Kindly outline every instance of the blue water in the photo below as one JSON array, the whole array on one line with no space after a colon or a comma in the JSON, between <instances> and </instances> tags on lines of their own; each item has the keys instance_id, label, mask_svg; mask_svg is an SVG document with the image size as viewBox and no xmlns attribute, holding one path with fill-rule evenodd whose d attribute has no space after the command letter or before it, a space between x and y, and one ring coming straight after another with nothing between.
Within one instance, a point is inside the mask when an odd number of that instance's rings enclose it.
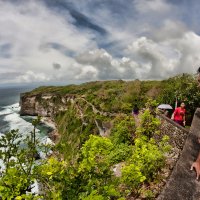
<instances>
[{"instance_id":1,"label":"blue water","mask_svg":"<svg viewBox=\"0 0 200 200\"><path fill-rule=\"evenodd\" d=\"M5 88L0 87L0 135L14 129L18 129L21 134L25 137L30 134L30 133L33 129L31 122L34 117L29 116L25 116L21 117L19 113L20 109L19 103L20 99L20 93L23 93L31 90L35 88L31 87L3 87ZM36 132L36 136L39 140L42 143L46 143L49 138L48 139L48 134L52 129L43 124L38 127L37 128ZM39 189L39 187L36 181L35 180L34 187L31 192L38 193ZM0 167L1 169L5 169L5 165L4 165L2 160L0 158ZM39 155L40 153L41 158L45 158L45 154L43 153L39 150Z\"/></svg>"},{"instance_id":2,"label":"blue water","mask_svg":"<svg viewBox=\"0 0 200 200\"><path fill-rule=\"evenodd\" d=\"M9 130L10 130L11 126L10 127L11 120L6 120L6 119L10 114L10 118L12 114L16 114L18 113L20 108L19 107L20 93L27 92L25 91L29 91L34 88L20 87L3 87L5 88L0 88L0 132L3 133ZM14 109L11 108L15 106L13 105L18 106L18 110Z\"/></svg>"},{"instance_id":3,"label":"blue water","mask_svg":"<svg viewBox=\"0 0 200 200\"><path fill-rule=\"evenodd\" d=\"M31 123L32 119L30 116L22 117L19 114L20 108L19 104L20 98L20 93L26 92L31 90L35 88L31 87L3 87L5 88L0 88L0 133L4 133L13 129L19 129L19 132L25 135L29 133L33 130L33 127ZM43 125L38 127L38 130L40 137L45 137L43 136L47 135L50 130L50 128L46 126Z\"/></svg>"},{"instance_id":4,"label":"blue water","mask_svg":"<svg viewBox=\"0 0 200 200\"><path fill-rule=\"evenodd\" d=\"M4 88L0 88L0 107L5 106L12 105L10 104L18 103L19 101L20 93L26 92L31 90L34 88L20 87L6 87Z\"/></svg>"}]
</instances>

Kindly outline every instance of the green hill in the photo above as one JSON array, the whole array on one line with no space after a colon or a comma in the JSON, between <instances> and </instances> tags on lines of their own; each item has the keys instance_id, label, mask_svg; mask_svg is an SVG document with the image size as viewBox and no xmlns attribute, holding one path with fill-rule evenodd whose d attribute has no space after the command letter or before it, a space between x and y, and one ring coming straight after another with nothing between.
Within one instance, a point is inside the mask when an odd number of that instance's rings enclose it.
<instances>
[{"instance_id":1,"label":"green hill","mask_svg":"<svg viewBox=\"0 0 200 200\"><path fill-rule=\"evenodd\" d=\"M50 147L54 153L48 158L43 160L38 163L31 155L35 155L35 151L30 151L35 149L37 145L32 133L31 138L27 138L28 145L21 150L20 144L11 148L9 152L1 152L1 157L10 157L4 161L8 162L8 170L4 173L0 179L0 196L7 198L10 194L17 199L23 198L28 199L37 198L36 196L30 194L30 198L26 195L27 188L34 179L38 180L42 186L42 199L53 199L88 200L92 199L101 200L117 199L119 200L128 199L131 197L142 199L151 199L156 197L162 188L156 186L163 185L164 174L162 172L166 165L166 156L170 149L167 136L157 137L160 133L160 121L155 114L155 109L158 104L163 103L174 105L177 97L179 102L184 101L186 104L188 120L189 121L195 109L199 104L200 94L194 76L188 74L185 74L161 81L141 81L137 80L133 81L99 81L81 84L58 87L51 86L45 87L40 87L30 92L21 95L21 114L37 115L49 118L55 122L58 136L56 146ZM138 119L132 117L131 112L134 105L138 105L141 111ZM16 137L14 131L1 143L11 144L7 141L13 141L12 137ZM17 177L24 181L20 182L9 177ZM10 161L11 156L18 157L16 161ZM44 150L48 147L39 147ZM34 122L35 127L38 122ZM25 169L29 169L28 173Z\"/></svg>"}]
</instances>

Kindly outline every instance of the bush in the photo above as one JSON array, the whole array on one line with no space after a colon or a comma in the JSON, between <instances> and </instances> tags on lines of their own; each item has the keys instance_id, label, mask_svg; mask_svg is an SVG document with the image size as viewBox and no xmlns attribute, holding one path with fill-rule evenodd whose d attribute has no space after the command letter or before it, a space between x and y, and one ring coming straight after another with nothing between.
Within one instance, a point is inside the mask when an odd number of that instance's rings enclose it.
<instances>
[{"instance_id":1,"label":"bush","mask_svg":"<svg viewBox=\"0 0 200 200\"><path fill-rule=\"evenodd\" d=\"M116 164L124 161L128 159L129 159L132 154L132 146L129 145L125 143L121 143L117 145L116 144L113 150L111 152L109 156L110 162L114 164Z\"/></svg>"},{"instance_id":2,"label":"bush","mask_svg":"<svg viewBox=\"0 0 200 200\"><path fill-rule=\"evenodd\" d=\"M135 124L134 120L132 116L122 115L120 115L115 119L113 127L111 131L111 137L110 137L113 143L116 144L124 143L131 144L133 141L133 137L135 133Z\"/></svg>"},{"instance_id":3,"label":"bush","mask_svg":"<svg viewBox=\"0 0 200 200\"><path fill-rule=\"evenodd\" d=\"M133 152L131 156L127 161L122 170L122 176L121 180L124 185L128 188L128 192L134 190L139 191L138 189L142 183L146 182L150 182L155 179L158 172L165 164L165 153L169 151L170 147L168 143L169 138L165 135L160 143L156 142L152 137L152 135L158 132L160 121L151 114L148 108L141 116L141 126L137 130L137 137L134 141L135 145L133 147Z\"/></svg>"}]
</instances>

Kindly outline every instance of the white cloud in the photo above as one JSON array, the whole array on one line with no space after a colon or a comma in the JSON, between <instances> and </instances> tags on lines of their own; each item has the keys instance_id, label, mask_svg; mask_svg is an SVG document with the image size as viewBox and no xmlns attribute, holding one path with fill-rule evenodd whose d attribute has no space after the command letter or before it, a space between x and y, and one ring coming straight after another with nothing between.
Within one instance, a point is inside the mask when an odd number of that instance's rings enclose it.
<instances>
[{"instance_id":1,"label":"white cloud","mask_svg":"<svg viewBox=\"0 0 200 200\"><path fill-rule=\"evenodd\" d=\"M50 10L39 1L27 1L18 5L7 2L0 1L0 15L3 16L0 20L0 25L1 29L0 36L0 43L7 43L11 44L11 48L10 52L11 56L10 58L4 58L0 57L0 72L3 71L21 72L25 76L16 77L16 81L28 81L28 77L30 78L29 83L33 80L37 82L37 76L33 75L33 74L38 74L38 81L45 80L50 80L50 77L60 77L61 75L67 77L73 74L69 73L71 66L74 62L73 58L59 50L60 49L50 48L44 51L40 48L46 44L51 43L61 44L71 51L77 53L96 46L95 42L92 42L92 34L88 32L81 32L71 23L72 19L70 15L65 19L61 16ZM53 75L55 72L51 64L59 62L62 66L62 70L58 70L60 74ZM34 73L30 74L30 71Z\"/></svg>"},{"instance_id":2,"label":"white cloud","mask_svg":"<svg viewBox=\"0 0 200 200\"><path fill-rule=\"evenodd\" d=\"M166 12L170 11L171 7L165 0L135 0L134 3L136 10L140 11L139 12L144 14L145 13L153 12L160 13Z\"/></svg>"},{"instance_id":3,"label":"white cloud","mask_svg":"<svg viewBox=\"0 0 200 200\"><path fill-rule=\"evenodd\" d=\"M27 71L26 73L17 77L17 82L24 82L28 83L33 82L45 82L50 80L50 77L46 77L45 74L41 73L35 73L32 71Z\"/></svg>"},{"instance_id":4,"label":"white cloud","mask_svg":"<svg viewBox=\"0 0 200 200\"><path fill-rule=\"evenodd\" d=\"M127 54L141 66L144 70L141 78L148 79L163 79L168 77L174 75L182 73L194 73L196 69L200 62L200 51L199 47L200 43L200 37L196 34L192 32L183 32L179 38L172 36L172 38L169 37L162 41L155 41L145 38L147 37L142 37L138 39L130 45L127 50Z\"/></svg>"},{"instance_id":5,"label":"white cloud","mask_svg":"<svg viewBox=\"0 0 200 200\"><path fill-rule=\"evenodd\" d=\"M106 50L102 49L97 49L92 51L86 52L80 55L76 58L76 60L81 66L82 64L82 68L80 67L82 78L97 79L105 80L106 79L133 79L138 77L136 77L136 73L138 66L138 64L128 58L116 59L118 58L113 58ZM89 76L84 73L86 69L87 69L87 73L88 72L94 76ZM84 65L89 65L90 67L91 68L85 68Z\"/></svg>"},{"instance_id":6,"label":"white cloud","mask_svg":"<svg viewBox=\"0 0 200 200\"><path fill-rule=\"evenodd\" d=\"M85 80L97 80L98 78L98 71L94 66L88 65L84 66L78 65L76 65L79 70L79 72L75 77L75 79L82 80L82 79Z\"/></svg>"},{"instance_id":7,"label":"white cloud","mask_svg":"<svg viewBox=\"0 0 200 200\"><path fill-rule=\"evenodd\" d=\"M74 5L74 9L78 9L89 18L91 22L104 28L108 33L103 36L93 30L74 25L76 21L65 9L65 16L48 7L38 0L23 1L23 3L15 4L11 3L12 1L0 1L0 15L3 16L0 20L0 77L6 77L6 73L8 78L1 78L0 82L21 82L54 81L64 81L109 79L163 79L178 73L189 72L194 72L200 63L200 36L191 30L186 22L180 19L181 13L178 7L171 4L165 0L127 0L127 4L120 0L112 1L112 4L107 1L98 0L94 1L89 0L75 1L70 1Z\"/></svg>"},{"instance_id":8,"label":"white cloud","mask_svg":"<svg viewBox=\"0 0 200 200\"><path fill-rule=\"evenodd\" d=\"M80 70L84 71L84 65L89 65L92 69L90 74L93 74L90 76L86 76L86 73L81 72L82 78L93 79L113 79L117 78L126 79L164 79L177 74L184 73L189 72L187 73L195 72L196 68L200 62L200 48L199 50L200 42L200 36L199 36L193 32L187 30L187 29L182 23L178 23L167 20L162 28L154 29L150 38L144 37L139 37L133 41L130 45L129 44L124 52L125 57L119 58L114 57L103 49L97 49L93 51L89 51L77 56L76 61L81 65Z\"/></svg>"}]
</instances>

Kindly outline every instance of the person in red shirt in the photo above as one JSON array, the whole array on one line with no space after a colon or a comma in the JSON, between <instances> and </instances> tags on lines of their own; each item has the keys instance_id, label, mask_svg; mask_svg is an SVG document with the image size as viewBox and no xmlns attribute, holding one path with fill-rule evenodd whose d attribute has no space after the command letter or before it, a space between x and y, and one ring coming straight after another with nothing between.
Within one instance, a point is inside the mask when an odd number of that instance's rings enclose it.
<instances>
[{"instance_id":1,"label":"person in red shirt","mask_svg":"<svg viewBox=\"0 0 200 200\"><path fill-rule=\"evenodd\" d=\"M185 114L186 112L185 107L185 103L181 103L180 107L177 107L172 115L171 119L173 120L182 126L185 126L185 121L186 123L185 118Z\"/></svg>"}]
</instances>

